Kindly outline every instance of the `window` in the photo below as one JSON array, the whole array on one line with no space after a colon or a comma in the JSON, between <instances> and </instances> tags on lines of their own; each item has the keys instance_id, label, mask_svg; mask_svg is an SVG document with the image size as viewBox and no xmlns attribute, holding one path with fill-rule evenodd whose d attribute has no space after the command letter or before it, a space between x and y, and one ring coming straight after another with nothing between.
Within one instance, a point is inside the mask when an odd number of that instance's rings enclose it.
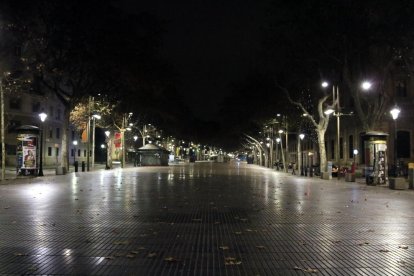
<instances>
[{"instance_id":1,"label":"window","mask_svg":"<svg viewBox=\"0 0 414 276\"><path fill-rule=\"evenodd\" d=\"M33 102L32 105L32 112L35 113L39 113L40 111L40 106L41 108L40 102Z\"/></svg>"},{"instance_id":2,"label":"window","mask_svg":"<svg viewBox=\"0 0 414 276\"><path fill-rule=\"evenodd\" d=\"M21 122L19 121L14 120L10 120L8 126L8 133L9 133L13 132L15 128L19 127L21 124Z\"/></svg>"},{"instance_id":3,"label":"window","mask_svg":"<svg viewBox=\"0 0 414 276\"><path fill-rule=\"evenodd\" d=\"M51 128L49 128L49 138L53 138L53 129Z\"/></svg>"},{"instance_id":4,"label":"window","mask_svg":"<svg viewBox=\"0 0 414 276\"><path fill-rule=\"evenodd\" d=\"M331 140L331 159L335 159L335 141L333 140Z\"/></svg>"},{"instance_id":5,"label":"window","mask_svg":"<svg viewBox=\"0 0 414 276\"><path fill-rule=\"evenodd\" d=\"M71 157L75 156L74 155L74 153L75 149L71 149Z\"/></svg>"},{"instance_id":6,"label":"window","mask_svg":"<svg viewBox=\"0 0 414 276\"><path fill-rule=\"evenodd\" d=\"M47 114L51 116L51 119L54 115L54 110L53 106L50 106L49 109L49 114Z\"/></svg>"},{"instance_id":7,"label":"window","mask_svg":"<svg viewBox=\"0 0 414 276\"><path fill-rule=\"evenodd\" d=\"M75 131L72 131L71 134L72 140L71 138L72 141L76 140L75 137Z\"/></svg>"},{"instance_id":8,"label":"window","mask_svg":"<svg viewBox=\"0 0 414 276\"><path fill-rule=\"evenodd\" d=\"M343 138L341 136L340 141L340 150L339 148L340 159L343 159L344 158L343 154L344 155Z\"/></svg>"},{"instance_id":9,"label":"window","mask_svg":"<svg viewBox=\"0 0 414 276\"><path fill-rule=\"evenodd\" d=\"M404 81L398 81L396 85L396 93L397 97L407 97L407 93L406 82Z\"/></svg>"},{"instance_id":10,"label":"window","mask_svg":"<svg viewBox=\"0 0 414 276\"><path fill-rule=\"evenodd\" d=\"M48 147L48 156L52 156L52 148L50 147Z\"/></svg>"},{"instance_id":11,"label":"window","mask_svg":"<svg viewBox=\"0 0 414 276\"><path fill-rule=\"evenodd\" d=\"M90 149L89 154L90 158L92 155L92 151Z\"/></svg>"},{"instance_id":12,"label":"window","mask_svg":"<svg viewBox=\"0 0 414 276\"><path fill-rule=\"evenodd\" d=\"M81 151L82 150L78 149L78 154L77 154L79 158L81 155Z\"/></svg>"},{"instance_id":13,"label":"window","mask_svg":"<svg viewBox=\"0 0 414 276\"><path fill-rule=\"evenodd\" d=\"M57 118L55 119L60 120L61 118L61 109L57 109Z\"/></svg>"},{"instance_id":14,"label":"window","mask_svg":"<svg viewBox=\"0 0 414 276\"><path fill-rule=\"evenodd\" d=\"M60 139L60 128L56 128L56 138L59 139Z\"/></svg>"},{"instance_id":15,"label":"window","mask_svg":"<svg viewBox=\"0 0 414 276\"><path fill-rule=\"evenodd\" d=\"M348 139L348 143L349 147L348 150L348 154L349 158L353 157L354 153L353 155L354 146L353 135L350 135Z\"/></svg>"},{"instance_id":16,"label":"window","mask_svg":"<svg viewBox=\"0 0 414 276\"><path fill-rule=\"evenodd\" d=\"M406 131L398 131L397 134L397 158L410 158L411 147L410 146L410 132Z\"/></svg>"},{"instance_id":17,"label":"window","mask_svg":"<svg viewBox=\"0 0 414 276\"><path fill-rule=\"evenodd\" d=\"M87 151L85 149L84 151L84 157L86 157L86 155Z\"/></svg>"},{"instance_id":18,"label":"window","mask_svg":"<svg viewBox=\"0 0 414 276\"><path fill-rule=\"evenodd\" d=\"M55 148L55 155L56 157L59 156L59 148Z\"/></svg>"},{"instance_id":19,"label":"window","mask_svg":"<svg viewBox=\"0 0 414 276\"><path fill-rule=\"evenodd\" d=\"M11 98L9 102L9 105L10 109L20 110L21 108L21 99L19 98Z\"/></svg>"}]
</instances>

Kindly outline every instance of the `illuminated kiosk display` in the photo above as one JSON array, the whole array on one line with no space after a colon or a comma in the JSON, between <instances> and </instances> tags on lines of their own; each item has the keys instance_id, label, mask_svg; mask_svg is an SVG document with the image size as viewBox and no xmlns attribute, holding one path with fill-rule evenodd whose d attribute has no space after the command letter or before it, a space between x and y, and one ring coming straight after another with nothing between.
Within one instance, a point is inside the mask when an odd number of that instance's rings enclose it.
<instances>
[{"instance_id":1,"label":"illuminated kiosk display","mask_svg":"<svg viewBox=\"0 0 414 276\"><path fill-rule=\"evenodd\" d=\"M16 173L19 175L37 175L39 167L40 158L39 145L39 138L40 130L38 127L30 125L24 125L15 129L17 133L16 140L17 138L16 149Z\"/></svg>"},{"instance_id":2,"label":"illuminated kiosk display","mask_svg":"<svg viewBox=\"0 0 414 276\"><path fill-rule=\"evenodd\" d=\"M387 138L388 134L381 132L367 132L362 134L364 150L363 160L365 163L364 173L366 180L366 185L383 185L387 184L388 173L387 170L388 166L387 153Z\"/></svg>"}]
</instances>

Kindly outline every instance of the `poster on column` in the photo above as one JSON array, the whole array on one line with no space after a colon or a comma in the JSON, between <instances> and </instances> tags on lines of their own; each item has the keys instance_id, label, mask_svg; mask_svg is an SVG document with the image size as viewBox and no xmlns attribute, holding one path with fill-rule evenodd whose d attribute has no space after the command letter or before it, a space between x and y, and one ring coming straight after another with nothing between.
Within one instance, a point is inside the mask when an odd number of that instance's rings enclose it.
<instances>
[{"instance_id":1,"label":"poster on column","mask_svg":"<svg viewBox=\"0 0 414 276\"><path fill-rule=\"evenodd\" d=\"M21 141L21 149L19 150L21 153L17 155L19 156L20 154L22 161L18 162L22 169L36 169L36 165L37 141L37 137L32 135L22 134L18 135L18 140Z\"/></svg>"}]
</instances>

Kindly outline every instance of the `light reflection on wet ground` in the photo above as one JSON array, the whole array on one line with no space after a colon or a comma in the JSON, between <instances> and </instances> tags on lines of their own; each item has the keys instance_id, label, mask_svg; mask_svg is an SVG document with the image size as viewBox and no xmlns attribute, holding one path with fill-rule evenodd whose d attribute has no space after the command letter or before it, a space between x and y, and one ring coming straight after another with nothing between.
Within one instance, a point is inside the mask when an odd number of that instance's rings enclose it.
<instances>
[{"instance_id":1,"label":"light reflection on wet ground","mask_svg":"<svg viewBox=\"0 0 414 276\"><path fill-rule=\"evenodd\" d=\"M246 164L195 163L166 167L130 168L34 179L29 184L21 183L0 186L0 274L88 274L193 275L285 275L317 272L321 275L414 275L414 191L395 191L382 187L373 187L360 184L297 177Z\"/></svg>"}]
</instances>

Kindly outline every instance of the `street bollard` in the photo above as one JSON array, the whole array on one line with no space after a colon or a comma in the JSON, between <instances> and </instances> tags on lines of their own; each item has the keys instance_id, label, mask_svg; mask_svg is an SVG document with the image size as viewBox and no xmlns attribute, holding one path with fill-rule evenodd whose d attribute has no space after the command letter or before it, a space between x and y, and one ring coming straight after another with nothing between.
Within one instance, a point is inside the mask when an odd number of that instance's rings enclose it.
<instances>
[{"instance_id":1,"label":"street bollard","mask_svg":"<svg viewBox=\"0 0 414 276\"><path fill-rule=\"evenodd\" d=\"M78 161L76 161L75 160L74 165L75 172L78 172Z\"/></svg>"},{"instance_id":2,"label":"street bollard","mask_svg":"<svg viewBox=\"0 0 414 276\"><path fill-rule=\"evenodd\" d=\"M83 162L82 160L82 172L85 172L85 165L86 165L84 160Z\"/></svg>"}]
</instances>

